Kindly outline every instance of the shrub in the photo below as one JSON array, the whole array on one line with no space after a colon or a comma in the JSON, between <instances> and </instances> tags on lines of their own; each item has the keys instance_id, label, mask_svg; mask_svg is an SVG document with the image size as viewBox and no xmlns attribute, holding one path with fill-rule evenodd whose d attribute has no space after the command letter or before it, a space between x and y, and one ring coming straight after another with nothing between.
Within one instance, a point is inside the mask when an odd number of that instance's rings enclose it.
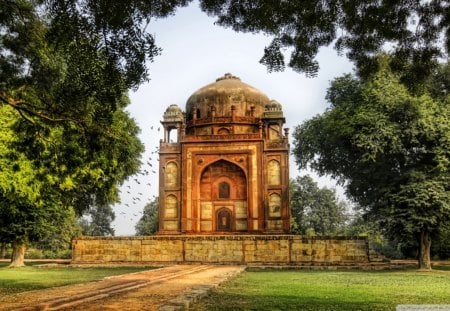
<instances>
[{"instance_id":1,"label":"shrub","mask_svg":"<svg viewBox=\"0 0 450 311\"><path fill-rule=\"evenodd\" d=\"M26 251L25 256L26 259L41 259L45 258L43 251L38 249L32 248L31 248Z\"/></svg>"}]
</instances>

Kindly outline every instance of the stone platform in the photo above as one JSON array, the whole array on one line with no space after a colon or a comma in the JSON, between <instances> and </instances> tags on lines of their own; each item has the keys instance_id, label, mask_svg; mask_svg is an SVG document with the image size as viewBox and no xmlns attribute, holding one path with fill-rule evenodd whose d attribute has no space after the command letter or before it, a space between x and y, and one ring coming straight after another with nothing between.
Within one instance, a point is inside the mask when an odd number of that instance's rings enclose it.
<instances>
[{"instance_id":1,"label":"stone platform","mask_svg":"<svg viewBox=\"0 0 450 311\"><path fill-rule=\"evenodd\" d=\"M149 264L198 263L231 264L260 265L347 265L368 263L372 261L367 239L363 237L346 237L342 236L328 237L308 237L296 235L158 235L154 236L132 237L82 237L72 240L72 264L91 263L106 264L117 263Z\"/></svg>"}]
</instances>

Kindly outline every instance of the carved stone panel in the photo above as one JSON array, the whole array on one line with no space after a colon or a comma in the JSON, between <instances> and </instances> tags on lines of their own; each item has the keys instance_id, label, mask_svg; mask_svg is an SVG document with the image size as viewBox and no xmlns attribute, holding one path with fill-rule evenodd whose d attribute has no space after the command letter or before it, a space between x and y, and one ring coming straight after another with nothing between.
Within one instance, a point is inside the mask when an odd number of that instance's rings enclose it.
<instances>
[{"instance_id":1,"label":"carved stone panel","mask_svg":"<svg viewBox=\"0 0 450 311\"><path fill-rule=\"evenodd\" d=\"M243 231L247 230L247 220L236 220L236 230L239 231Z\"/></svg>"},{"instance_id":2,"label":"carved stone panel","mask_svg":"<svg viewBox=\"0 0 450 311\"><path fill-rule=\"evenodd\" d=\"M172 195L168 195L166 198L165 203L165 218L176 218L178 213L177 212L177 206L178 204L176 196Z\"/></svg>"},{"instance_id":3,"label":"carved stone panel","mask_svg":"<svg viewBox=\"0 0 450 311\"><path fill-rule=\"evenodd\" d=\"M247 209L246 202L244 201L236 201L235 204L235 215L236 219L240 219L247 218Z\"/></svg>"},{"instance_id":4,"label":"carved stone panel","mask_svg":"<svg viewBox=\"0 0 450 311\"><path fill-rule=\"evenodd\" d=\"M212 219L212 202L210 201L208 202L202 202L201 205L201 218L204 219Z\"/></svg>"},{"instance_id":5,"label":"carved stone panel","mask_svg":"<svg viewBox=\"0 0 450 311\"><path fill-rule=\"evenodd\" d=\"M168 220L164 221L163 229L166 230L174 231L179 229L178 226L178 222L176 221L166 221Z\"/></svg>"}]
</instances>

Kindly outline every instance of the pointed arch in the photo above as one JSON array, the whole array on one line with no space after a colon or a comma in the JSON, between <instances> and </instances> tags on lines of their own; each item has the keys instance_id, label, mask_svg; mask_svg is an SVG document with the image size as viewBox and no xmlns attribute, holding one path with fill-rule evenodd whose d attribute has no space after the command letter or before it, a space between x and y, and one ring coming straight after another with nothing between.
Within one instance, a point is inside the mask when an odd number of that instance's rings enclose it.
<instances>
[{"instance_id":1,"label":"pointed arch","mask_svg":"<svg viewBox=\"0 0 450 311\"><path fill-rule=\"evenodd\" d=\"M268 185L280 185L281 183L281 166L279 161L275 160L270 160L268 163L267 167L268 181Z\"/></svg>"},{"instance_id":2,"label":"pointed arch","mask_svg":"<svg viewBox=\"0 0 450 311\"><path fill-rule=\"evenodd\" d=\"M219 130L218 128L217 134L220 135L226 135L230 134L230 130L227 128L220 128Z\"/></svg>"},{"instance_id":3,"label":"pointed arch","mask_svg":"<svg viewBox=\"0 0 450 311\"><path fill-rule=\"evenodd\" d=\"M216 214L216 231L232 231L232 213L228 208L222 207L224 208L219 209Z\"/></svg>"},{"instance_id":4,"label":"pointed arch","mask_svg":"<svg viewBox=\"0 0 450 311\"><path fill-rule=\"evenodd\" d=\"M230 185L228 182L224 181L218 184L219 187L218 192L219 198L222 199L230 198Z\"/></svg>"},{"instance_id":5,"label":"pointed arch","mask_svg":"<svg viewBox=\"0 0 450 311\"><path fill-rule=\"evenodd\" d=\"M164 178L165 186L168 187L177 187L178 185L178 165L174 162L170 162L166 164Z\"/></svg>"},{"instance_id":6,"label":"pointed arch","mask_svg":"<svg viewBox=\"0 0 450 311\"><path fill-rule=\"evenodd\" d=\"M242 168L231 162L222 159L212 163L205 167L200 176L200 196L201 200L210 200L212 201L220 199L234 199L247 200L247 178Z\"/></svg>"}]
</instances>

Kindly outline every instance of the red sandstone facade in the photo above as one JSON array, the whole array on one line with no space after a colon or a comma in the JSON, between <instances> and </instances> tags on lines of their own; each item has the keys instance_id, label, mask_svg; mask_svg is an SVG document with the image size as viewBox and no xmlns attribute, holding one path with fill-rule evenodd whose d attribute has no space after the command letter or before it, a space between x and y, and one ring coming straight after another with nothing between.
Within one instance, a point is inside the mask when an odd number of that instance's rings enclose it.
<instances>
[{"instance_id":1,"label":"red sandstone facade","mask_svg":"<svg viewBox=\"0 0 450 311\"><path fill-rule=\"evenodd\" d=\"M290 231L289 193L289 154L288 129L282 129L285 121L281 105L256 89L244 83L229 73L212 83L198 90L188 99L184 113L177 105L169 106L163 116L164 138L160 143L160 197L159 234L165 234L286 233Z\"/></svg>"}]
</instances>

